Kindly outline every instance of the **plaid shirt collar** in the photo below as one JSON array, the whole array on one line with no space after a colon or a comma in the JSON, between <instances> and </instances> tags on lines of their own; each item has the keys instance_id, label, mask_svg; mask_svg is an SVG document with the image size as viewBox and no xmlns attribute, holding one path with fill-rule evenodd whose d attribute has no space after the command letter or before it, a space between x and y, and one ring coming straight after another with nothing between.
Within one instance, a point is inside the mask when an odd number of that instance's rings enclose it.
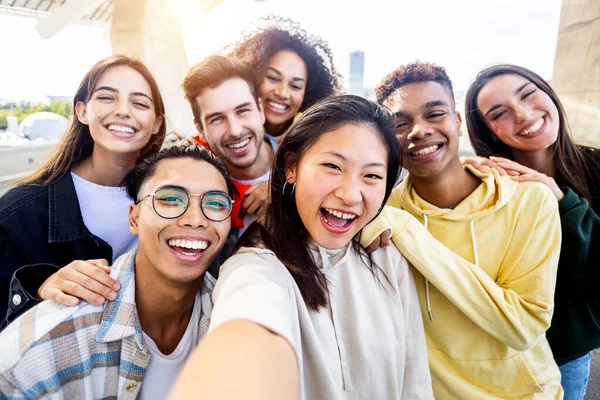
<instances>
[{"instance_id":1,"label":"plaid shirt collar","mask_svg":"<svg viewBox=\"0 0 600 400\"><path fill-rule=\"evenodd\" d=\"M106 343L121 340L134 336L138 347L142 352L146 353L146 345L143 339L142 329L137 311L135 300L135 262L136 250L132 250L115 261L112 268L118 271L118 280L121 286L114 301L108 303L102 315L101 322L96 338L97 342ZM198 331L198 341L203 337L207 330L212 310L212 301L211 294L216 281L207 271L204 276L204 283L201 289L202 308L200 329Z\"/></svg>"}]
</instances>

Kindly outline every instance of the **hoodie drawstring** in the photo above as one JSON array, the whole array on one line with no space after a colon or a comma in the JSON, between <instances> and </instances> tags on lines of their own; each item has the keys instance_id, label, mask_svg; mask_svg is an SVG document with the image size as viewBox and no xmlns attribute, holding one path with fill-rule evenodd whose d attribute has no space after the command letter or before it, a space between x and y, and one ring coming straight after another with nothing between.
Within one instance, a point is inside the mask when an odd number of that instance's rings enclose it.
<instances>
[{"instance_id":1,"label":"hoodie drawstring","mask_svg":"<svg viewBox=\"0 0 600 400\"><path fill-rule=\"evenodd\" d=\"M429 282L426 278L425 280L426 300L427 311L429 316L429 318L432 322L433 318L433 315L431 310L430 293L429 286ZM424 221L424 226L426 230L428 226L428 215L427 213L423 213Z\"/></svg>"},{"instance_id":2,"label":"hoodie drawstring","mask_svg":"<svg viewBox=\"0 0 600 400\"><path fill-rule=\"evenodd\" d=\"M470 220L470 229L473 248L474 261L476 266L479 267L477 246L476 243L476 239L474 227L474 220ZM426 302L427 310L430 321L433 321L433 316L431 308L430 295L429 285L429 281L425 279ZM428 214L423 212L424 224L426 230L428 226Z\"/></svg>"},{"instance_id":3,"label":"hoodie drawstring","mask_svg":"<svg viewBox=\"0 0 600 400\"><path fill-rule=\"evenodd\" d=\"M478 268L479 266L478 257L478 253L477 249L475 232L474 227L474 220L470 220L470 228L472 241L474 257L475 264Z\"/></svg>"}]
</instances>

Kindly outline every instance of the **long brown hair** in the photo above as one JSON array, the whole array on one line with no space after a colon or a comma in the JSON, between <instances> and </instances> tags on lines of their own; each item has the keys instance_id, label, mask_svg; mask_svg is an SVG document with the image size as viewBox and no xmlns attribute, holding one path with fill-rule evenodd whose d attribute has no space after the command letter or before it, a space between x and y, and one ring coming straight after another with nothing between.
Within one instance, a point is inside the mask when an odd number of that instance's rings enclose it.
<instances>
[{"instance_id":1,"label":"long brown hair","mask_svg":"<svg viewBox=\"0 0 600 400\"><path fill-rule=\"evenodd\" d=\"M385 195L381 207L385 204L390 195L401 169L401 159L400 146L388 111L375 103L358 96L344 95L326 98L308 109L287 134L278 148L271 175L270 185L271 201L264 217L264 222L255 222L248 227L235 245L233 253L243 246L251 246L263 245L274 252L279 260L285 265L296 283L308 308L316 310L328 304L327 296L328 290L327 281L310 254L309 245L312 240L298 213L295 197L286 183L285 172L299 163L306 151L316 143L322 135L348 124L356 124L371 127L376 131L387 149L387 175ZM361 256L367 267L375 274L378 267L373 262L369 254L355 241L351 241L354 248Z\"/></svg>"},{"instance_id":2,"label":"long brown hair","mask_svg":"<svg viewBox=\"0 0 600 400\"><path fill-rule=\"evenodd\" d=\"M92 154L94 143L87 125L80 122L76 114L76 105L80 102L87 104L96 86L103 75L108 69L118 66L128 66L141 74L150 86L155 109L156 117L162 117L163 121L157 134L153 135L138 155L137 163L146 157L159 151L166 135L165 108L157 83L151 73L144 64L137 60L124 55L113 55L99 61L86 73L79 86L73 100L73 105L70 115L70 125L57 146L51 157L34 173L16 182L17 185L30 184L34 183L46 186L56 181L70 170L71 166L87 158Z\"/></svg>"},{"instance_id":3,"label":"long brown hair","mask_svg":"<svg viewBox=\"0 0 600 400\"><path fill-rule=\"evenodd\" d=\"M477 155L484 157L499 156L514 160L513 149L497 138L487 125L482 114L477 105L477 98L482 88L491 80L498 76L507 74L520 76L532 83L549 96L556 107L559 115L559 126L557 139L550 147L552 156L552 160L557 172L556 180L559 185L569 187L592 204L592 190L588 178L597 181L598 177L589 174L596 174L597 168L593 159L586 154L584 146L577 145L572 138L565 111L557 95L547 82L538 75L523 67L507 64L502 64L489 67L479 72L476 78L467 91L465 103L466 122L471 143Z\"/></svg>"}]
</instances>

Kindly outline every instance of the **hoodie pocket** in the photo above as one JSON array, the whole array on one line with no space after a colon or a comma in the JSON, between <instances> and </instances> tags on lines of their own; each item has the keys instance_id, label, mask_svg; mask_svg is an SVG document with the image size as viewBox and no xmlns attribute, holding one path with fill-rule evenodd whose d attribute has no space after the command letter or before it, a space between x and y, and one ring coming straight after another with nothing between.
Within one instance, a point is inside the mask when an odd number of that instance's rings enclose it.
<instances>
[{"instance_id":1,"label":"hoodie pocket","mask_svg":"<svg viewBox=\"0 0 600 400\"><path fill-rule=\"evenodd\" d=\"M440 351L430 351L430 356L434 352L441 362L434 367L434 363L430 363L433 369L439 374L437 378L447 382L448 386L453 387L460 393L480 393L501 394L503 397L536 393L543 393L546 388L537 381L535 372L530 369L520 353L506 359L494 360L455 360L450 358L444 353Z\"/></svg>"}]
</instances>

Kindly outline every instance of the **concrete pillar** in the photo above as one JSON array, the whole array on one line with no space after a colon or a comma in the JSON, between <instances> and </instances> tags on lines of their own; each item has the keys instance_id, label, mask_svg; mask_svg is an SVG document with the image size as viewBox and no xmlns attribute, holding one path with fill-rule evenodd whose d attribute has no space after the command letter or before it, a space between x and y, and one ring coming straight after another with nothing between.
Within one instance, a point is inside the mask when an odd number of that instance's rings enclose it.
<instances>
[{"instance_id":1,"label":"concrete pillar","mask_svg":"<svg viewBox=\"0 0 600 400\"><path fill-rule=\"evenodd\" d=\"M556 54L553 75L551 84L558 94L567 112L570 125L576 140L580 143L600 147L600 0L563 0L562 5Z\"/></svg>"},{"instance_id":2,"label":"concrete pillar","mask_svg":"<svg viewBox=\"0 0 600 400\"><path fill-rule=\"evenodd\" d=\"M118 53L137 57L150 69L158 83L166 106L167 128L167 133L176 132L182 136L186 136L194 132L193 115L189 105L185 99L181 84L189 68L180 28L180 22L176 14L176 1L154 0L114 0L114 8L110 35L113 53Z\"/></svg>"}]
</instances>

